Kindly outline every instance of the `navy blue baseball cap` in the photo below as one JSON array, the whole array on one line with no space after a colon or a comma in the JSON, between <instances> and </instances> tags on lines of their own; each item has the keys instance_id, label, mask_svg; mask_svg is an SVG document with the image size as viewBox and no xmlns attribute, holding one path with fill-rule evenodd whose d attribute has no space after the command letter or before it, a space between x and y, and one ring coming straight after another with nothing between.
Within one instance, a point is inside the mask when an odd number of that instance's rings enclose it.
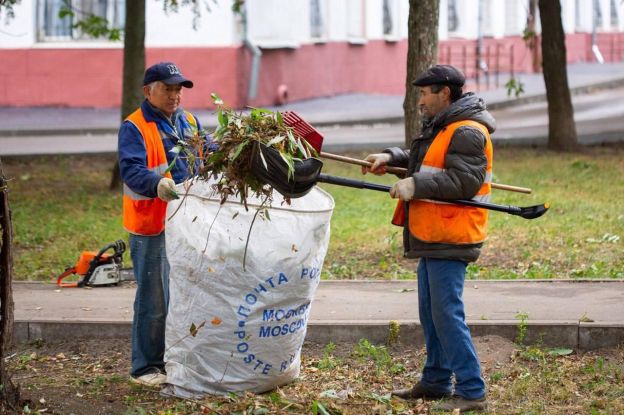
<instances>
[{"instance_id":1,"label":"navy blue baseball cap","mask_svg":"<svg viewBox=\"0 0 624 415\"><path fill-rule=\"evenodd\" d=\"M161 62L156 64L155 64L146 69L144 77L143 85L147 85L156 81L160 81L168 85L180 84L184 87L189 88L193 88L193 82L184 77L178 67L173 62Z\"/></svg>"}]
</instances>

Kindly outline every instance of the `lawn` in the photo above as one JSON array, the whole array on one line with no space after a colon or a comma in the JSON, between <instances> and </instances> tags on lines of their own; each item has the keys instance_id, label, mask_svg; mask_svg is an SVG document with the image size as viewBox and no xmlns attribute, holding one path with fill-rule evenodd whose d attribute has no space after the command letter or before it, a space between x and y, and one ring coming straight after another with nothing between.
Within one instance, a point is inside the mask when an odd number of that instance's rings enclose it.
<instances>
[{"instance_id":1,"label":"lawn","mask_svg":"<svg viewBox=\"0 0 624 415\"><path fill-rule=\"evenodd\" d=\"M624 211L620 196L624 191L624 146L586 148L583 153L556 153L540 149L500 148L495 153L494 182L530 187L534 192L530 195L493 190L494 203L527 206L549 201L552 209L544 216L532 221L494 211L490 215L490 233L479 262L469 265L469 278L491 279L540 278L624 278L624 258L621 239L624 234ZM9 177L10 201L13 214L15 280L48 280L73 264L82 250L96 250L118 239L128 239L121 225L121 193L107 189L114 158L110 156L50 156L25 158L7 158L2 160L5 176ZM334 197L336 205L332 219L330 248L324 264L323 279L393 279L414 278L414 262L402 258L402 231L389 223L396 202L381 192L322 185ZM393 183L394 177L361 176L358 167L325 160L324 172L389 184ZM125 265L130 266L130 258L126 253Z\"/></svg>"}]
</instances>

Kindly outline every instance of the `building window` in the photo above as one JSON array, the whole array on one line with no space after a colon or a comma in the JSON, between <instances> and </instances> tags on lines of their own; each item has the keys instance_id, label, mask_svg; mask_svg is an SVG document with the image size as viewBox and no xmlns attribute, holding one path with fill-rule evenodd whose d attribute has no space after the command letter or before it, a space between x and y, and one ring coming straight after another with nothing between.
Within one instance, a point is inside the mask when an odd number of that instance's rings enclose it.
<instances>
[{"instance_id":1,"label":"building window","mask_svg":"<svg viewBox=\"0 0 624 415\"><path fill-rule=\"evenodd\" d=\"M597 29L602 27L603 25L603 19L602 12L599 0L594 0L593 4L594 12L594 20L595 28Z\"/></svg>"},{"instance_id":2,"label":"building window","mask_svg":"<svg viewBox=\"0 0 624 415\"><path fill-rule=\"evenodd\" d=\"M326 13L327 9L327 5L326 0L310 0L310 35L313 40L319 40L321 41L327 39L328 36L327 31L327 17Z\"/></svg>"},{"instance_id":3,"label":"building window","mask_svg":"<svg viewBox=\"0 0 624 415\"><path fill-rule=\"evenodd\" d=\"M125 0L38 0L37 5L38 27L38 41L47 41L88 40L92 38L75 27L76 23L91 16L97 16L106 19L110 28L123 28L125 20ZM68 16L60 17L59 13L68 1L71 6L74 16Z\"/></svg>"},{"instance_id":4,"label":"building window","mask_svg":"<svg viewBox=\"0 0 624 415\"><path fill-rule=\"evenodd\" d=\"M459 27L459 16L457 11L457 7L456 0L448 0L448 32L456 32Z\"/></svg>"},{"instance_id":5,"label":"building window","mask_svg":"<svg viewBox=\"0 0 624 415\"><path fill-rule=\"evenodd\" d=\"M398 39L400 34L399 19L400 17L398 0L384 0L382 13L383 19L383 33L386 39Z\"/></svg>"},{"instance_id":6,"label":"building window","mask_svg":"<svg viewBox=\"0 0 624 415\"><path fill-rule=\"evenodd\" d=\"M575 27L578 31L582 26L581 15L581 7L580 0L575 0Z\"/></svg>"},{"instance_id":7,"label":"building window","mask_svg":"<svg viewBox=\"0 0 624 415\"><path fill-rule=\"evenodd\" d=\"M613 28L618 28L619 26L619 21L617 9L617 5L615 0L611 0L610 5L610 23Z\"/></svg>"},{"instance_id":8,"label":"building window","mask_svg":"<svg viewBox=\"0 0 624 415\"><path fill-rule=\"evenodd\" d=\"M352 43L358 43L365 42L365 23L364 4L363 0L347 0L347 36Z\"/></svg>"}]
</instances>

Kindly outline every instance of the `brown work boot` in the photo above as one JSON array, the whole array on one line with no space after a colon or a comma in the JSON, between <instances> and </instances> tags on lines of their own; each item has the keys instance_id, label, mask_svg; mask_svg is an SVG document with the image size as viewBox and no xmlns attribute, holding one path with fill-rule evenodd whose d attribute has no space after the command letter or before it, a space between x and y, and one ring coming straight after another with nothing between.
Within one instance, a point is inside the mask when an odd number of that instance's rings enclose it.
<instances>
[{"instance_id":1,"label":"brown work boot","mask_svg":"<svg viewBox=\"0 0 624 415\"><path fill-rule=\"evenodd\" d=\"M452 396L450 392L446 393L442 393L437 391L434 391L419 382L412 387L413 388L397 390L391 392L392 395L400 398L408 400L423 399L433 399L431 400L439 399Z\"/></svg>"},{"instance_id":2,"label":"brown work boot","mask_svg":"<svg viewBox=\"0 0 624 415\"><path fill-rule=\"evenodd\" d=\"M439 402L433 405L431 409L435 411L452 411L458 408L460 412L471 411L483 411L487 410L487 401L485 397L479 399L471 400L455 395L450 398Z\"/></svg>"}]
</instances>

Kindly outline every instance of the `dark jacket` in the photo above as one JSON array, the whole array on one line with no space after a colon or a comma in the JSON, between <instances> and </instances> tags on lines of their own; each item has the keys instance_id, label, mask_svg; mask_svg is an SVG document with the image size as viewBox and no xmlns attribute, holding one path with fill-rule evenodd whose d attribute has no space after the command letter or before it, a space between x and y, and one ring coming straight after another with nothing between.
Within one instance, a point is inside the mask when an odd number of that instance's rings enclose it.
<instances>
[{"instance_id":1,"label":"dark jacket","mask_svg":"<svg viewBox=\"0 0 624 415\"><path fill-rule=\"evenodd\" d=\"M478 129L465 126L457 129L452 137L445 160L445 170L439 173L419 172L424 157L435 136L446 126L454 122L464 120L474 120L487 127L491 134L495 129L495 120L486 109L484 101L472 93L467 93L447 108L423 124L422 134L412 142L410 150L406 151L396 147L383 150L392 155L390 165L408 167L408 175L415 179L415 190L414 199L430 198L449 199L471 199L478 191L485 180L487 161L484 153L485 137ZM404 244L405 256L411 258L423 257L453 259L469 262L475 261L479 256L482 243L466 245L458 245L424 242L412 236L407 221L404 227Z\"/></svg>"}]
</instances>

